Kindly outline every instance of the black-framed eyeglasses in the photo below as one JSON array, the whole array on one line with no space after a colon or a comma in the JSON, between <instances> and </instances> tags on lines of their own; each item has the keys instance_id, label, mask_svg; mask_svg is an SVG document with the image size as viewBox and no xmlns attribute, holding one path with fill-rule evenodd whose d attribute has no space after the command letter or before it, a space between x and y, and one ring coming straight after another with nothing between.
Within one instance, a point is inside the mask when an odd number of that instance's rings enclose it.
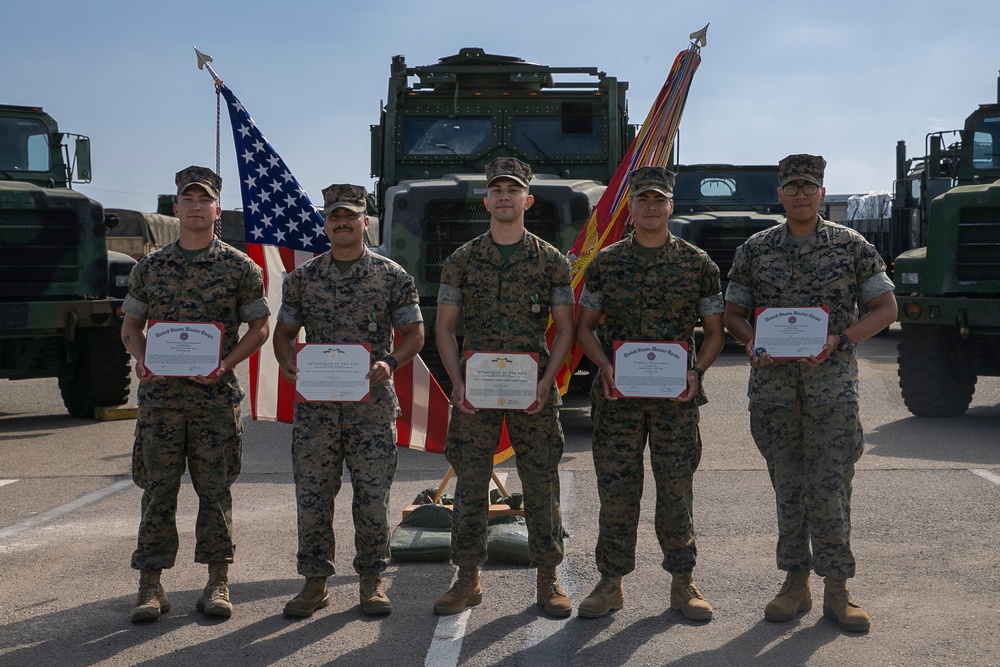
<instances>
[{"instance_id":1,"label":"black-framed eyeglasses","mask_svg":"<svg viewBox=\"0 0 1000 667\"><path fill-rule=\"evenodd\" d=\"M801 191L804 195L809 196L816 194L820 190L820 186L812 183L807 183L803 185L798 185L793 183L789 183L781 187L782 193L787 196L796 196Z\"/></svg>"}]
</instances>

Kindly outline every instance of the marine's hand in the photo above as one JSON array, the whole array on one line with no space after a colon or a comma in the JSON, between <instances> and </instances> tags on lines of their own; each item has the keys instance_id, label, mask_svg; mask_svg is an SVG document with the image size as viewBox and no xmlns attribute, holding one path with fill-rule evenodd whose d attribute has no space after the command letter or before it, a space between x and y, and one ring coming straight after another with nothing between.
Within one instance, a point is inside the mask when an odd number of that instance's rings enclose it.
<instances>
[{"instance_id":1,"label":"marine's hand","mask_svg":"<svg viewBox=\"0 0 1000 667\"><path fill-rule=\"evenodd\" d=\"M539 382L536 387L536 400L534 406L525 410L526 414L537 414L542 411L547 403L551 389L551 383L547 384L543 382Z\"/></svg>"},{"instance_id":2,"label":"marine's hand","mask_svg":"<svg viewBox=\"0 0 1000 667\"><path fill-rule=\"evenodd\" d=\"M144 364L144 360L139 360L135 362L134 368L135 374L141 384L145 384L151 382L159 381L163 379L163 376L154 375L152 372L146 372Z\"/></svg>"},{"instance_id":3,"label":"marine's hand","mask_svg":"<svg viewBox=\"0 0 1000 667\"><path fill-rule=\"evenodd\" d=\"M699 381L699 377L696 371L689 369L687 373L687 391L683 396L666 399L675 402L689 402L698 394Z\"/></svg>"},{"instance_id":4,"label":"marine's hand","mask_svg":"<svg viewBox=\"0 0 1000 667\"><path fill-rule=\"evenodd\" d=\"M823 358L819 358L816 356L811 356L806 358L800 359L800 361L814 367L820 365L828 358L830 353L839 347L841 343L839 336L833 335L828 335L826 342L823 347L823 352L827 353Z\"/></svg>"},{"instance_id":5,"label":"marine's hand","mask_svg":"<svg viewBox=\"0 0 1000 667\"><path fill-rule=\"evenodd\" d=\"M204 385L211 385L217 383L222 376L227 372L228 368L223 358L219 364L219 368L207 376L202 376L202 375L191 377L190 379L197 383Z\"/></svg>"},{"instance_id":6,"label":"marine's hand","mask_svg":"<svg viewBox=\"0 0 1000 667\"><path fill-rule=\"evenodd\" d=\"M604 398L610 401L618 400L617 399L613 392L616 390L616 384L614 380L614 372L612 363L608 363L600 368L600 374Z\"/></svg>"},{"instance_id":7,"label":"marine's hand","mask_svg":"<svg viewBox=\"0 0 1000 667\"><path fill-rule=\"evenodd\" d=\"M371 367L366 377L369 381L371 386L373 387L385 382L392 376L392 368L386 361L376 361Z\"/></svg>"},{"instance_id":8,"label":"marine's hand","mask_svg":"<svg viewBox=\"0 0 1000 667\"><path fill-rule=\"evenodd\" d=\"M770 354L762 350L755 350L753 339L746 344L745 348L749 362L752 367L762 367L770 365L773 360Z\"/></svg>"},{"instance_id":9,"label":"marine's hand","mask_svg":"<svg viewBox=\"0 0 1000 667\"><path fill-rule=\"evenodd\" d=\"M455 383L451 397L451 403L458 411L468 414L474 414L478 411L465 405L465 388L464 383Z\"/></svg>"},{"instance_id":10,"label":"marine's hand","mask_svg":"<svg viewBox=\"0 0 1000 667\"><path fill-rule=\"evenodd\" d=\"M298 376L299 370L293 361L287 361L279 366L283 378L290 383L295 384Z\"/></svg>"}]
</instances>

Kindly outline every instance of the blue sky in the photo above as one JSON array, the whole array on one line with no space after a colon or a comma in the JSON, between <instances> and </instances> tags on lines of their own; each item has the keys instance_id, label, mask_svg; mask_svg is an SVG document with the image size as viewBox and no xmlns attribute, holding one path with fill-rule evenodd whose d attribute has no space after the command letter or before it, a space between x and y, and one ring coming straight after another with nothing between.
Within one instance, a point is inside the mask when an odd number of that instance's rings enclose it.
<instances>
[{"instance_id":1,"label":"blue sky","mask_svg":"<svg viewBox=\"0 0 1000 667\"><path fill-rule=\"evenodd\" d=\"M0 0L2 104L42 105L66 130L91 136L95 181L78 189L109 207L154 210L158 193L172 193L174 172L190 164L215 164L215 93L209 73L198 70L192 44L214 57L213 66L241 101L315 202L328 183L351 182L369 186L369 125L377 122L393 54L404 54L409 65L430 64L469 45L547 65L596 67L629 83L630 118L641 123L689 33L712 23L681 125L681 162L773 163L790 152L818 153L828 158L827 185L829 193L858 193L892 188L896 140L906 139L911 154L921 153L926 132L958 128L976 105L996 101L1000 48L1000 3L994 0L789 2L782 0L641 0L632 3L556 0L481 2L477 0L331 1L154 2L141 0ZM223 208L240 207L234 149L226 111L222 113Z\"/></svg>"}]
</instances>

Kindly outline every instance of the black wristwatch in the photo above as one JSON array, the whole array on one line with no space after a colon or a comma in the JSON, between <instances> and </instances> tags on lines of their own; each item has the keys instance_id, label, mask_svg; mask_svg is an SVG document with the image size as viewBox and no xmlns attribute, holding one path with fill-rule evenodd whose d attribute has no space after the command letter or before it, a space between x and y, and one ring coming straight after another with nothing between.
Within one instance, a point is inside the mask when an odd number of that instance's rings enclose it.
<instances>
[{"instance_id":1,"label":"black wristwatch","mask_svg":"<svg viewBox=\"0 0 1000 667\"><path fill-rule=\"evenodd\" d=\"M693 370L698 375L699 381L700 382L701 382L704 376L704 370L696 366L694 366L690 369Z\"/></svg>"},{"instance_id":2,"label":"black wristwatch","mask_svg":"<svg viewBox=\"0 0 1000 667\"><path fill-rule=\"evenodd\" d=\"M837 335L841 342L838 348L840 350L846 350L850 348L851 342L849 338L846 333L840 331Z\"/></svg>"},{"instance_id":3,"label":"black wristwatch","mask_svg":"<svg viewBox=\"0 0 1000 667\"><path fill-rule=\"evenodd\" d=\"M392 355L388 355L384 360L390 367L393 373L397 369L398 363L397 359Z\"/></svg>"}]
</instances>

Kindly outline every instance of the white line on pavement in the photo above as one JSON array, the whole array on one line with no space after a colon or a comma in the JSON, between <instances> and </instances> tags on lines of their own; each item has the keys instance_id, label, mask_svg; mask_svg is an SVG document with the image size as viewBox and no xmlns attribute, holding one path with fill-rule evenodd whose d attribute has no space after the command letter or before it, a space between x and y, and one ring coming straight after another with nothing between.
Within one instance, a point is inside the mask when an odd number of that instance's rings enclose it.
<instances>
[{"instance_id":1,"label":"white line on pavement","mask_svg":"<svg viewBox=\"0 0 1000 667\"><path fill-rule=\"evenodd\" d=\"M439 617L432 641L425 658L425 667L457 667L459 660L467 624L472 610L468 608L458 614ZM496 473L501 484L505 484L508 473ZM452 585L457 579L457 570L452 582ZM496 488L491 480L490 488Z\"/></svg>"},{"instance_id":2,"label":"white line on pavement","mask_svg":"<svg viewBox=\"0 0 1000 667\"><path fill-rule=\"evenodd\" d=\"M19 481L20 480L14 479L0 479L0 487Z\"/></svg>"},{"instance_id":3,"label":"white line on pavement","mask_svg":"<svg viewBox=\"0 0 1000 667\"><path fill-rule=\"evenodd\" d=\"M969 471L989 481L995 485L1000 486L1000 476L983 469L969 469Z\"/></svg>"},{"instance_id":4,"label":"white line on pavement","mask_svg":"<svg viewBox=\"0 0 1000 667\"><path fill-rule=\"evenodd\" d=\"M71 502L40 513L31 518L4 528L0 529L0 542L4 541L21 533L53 520L57 519L71 512L103 499L133 485L133 480L125 479L87 494Z\"/></svg>"}]
</instances>

